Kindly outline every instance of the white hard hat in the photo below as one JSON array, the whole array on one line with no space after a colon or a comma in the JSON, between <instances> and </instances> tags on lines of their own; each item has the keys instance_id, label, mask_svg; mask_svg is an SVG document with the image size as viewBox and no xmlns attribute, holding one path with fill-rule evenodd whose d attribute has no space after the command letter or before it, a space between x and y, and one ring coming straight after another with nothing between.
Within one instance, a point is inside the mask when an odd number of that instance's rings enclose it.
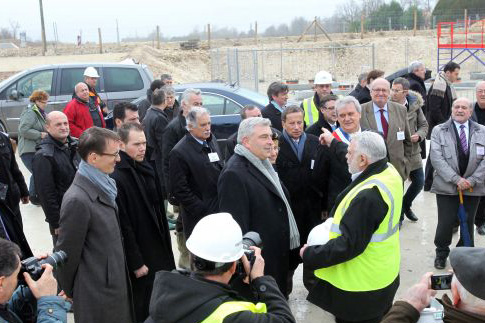
<instances>
[{"instance_id":1,"label":"white hard hat","mask_svg":"<svg viewBox=\"0 0 485 323\"><path fill-rule=\"evenodd\" d=\"M190 236L186 242L187 249L193 254L202 259L214 262L228 263L233 262L241 258L244 252L242 242L242 232L240 227L229 213L218 213L204 216L195 226Z\"/></svg>"},{"instance_id":2,"label":"white hard hat","mask_svg":"<svg viewBox=\"0 0 485 323\"><path fill-rule=\"evenodd\" d=\"M326 71L320 71L315 75L314 84L331 84L332 82L332 75Z\"/></svg>"},{"instance_id":3,"label":"white hard hat","mask_svg":"<svg viewBox=\"0 0 485 323\"><path fill-rule=\"evenodd\" d=\"M83 75L89 77L95 78L99 78L100 77L97 71L94 67L87 67L85 70Z\"/></svg>"},{"instance_id":4,"label":"white hard hat","mask_svg":"<svg viewBox=\"0 0 485 323\"><path fill-rule=\"evenodd\" d=\"M326 244L329 240L329 236L331 228L331 226L333 222L333 218L328 218L325 222L321 224L314 227L309 233L307 243L309 246L320 245Z\"/></svg>"}]
</instances>

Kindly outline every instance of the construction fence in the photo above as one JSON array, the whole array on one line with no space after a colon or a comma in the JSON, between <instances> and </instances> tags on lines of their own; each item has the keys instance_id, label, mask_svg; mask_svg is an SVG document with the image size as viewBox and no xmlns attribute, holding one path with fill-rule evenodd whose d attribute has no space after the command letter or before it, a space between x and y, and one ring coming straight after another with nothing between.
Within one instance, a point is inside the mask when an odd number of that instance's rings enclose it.
<instances>
[{"instance_id":1,"label":"construction fence","mask_svg":"<svg viewBox=\"0 0 485 323\"><path fill-rule=\"evenodd\" d=\"M231 84L236 84L255 91L264 93L271 82L278 81L289 83L311 83L316 72L322 70L330 71L334 77L346 72L357 73L367 71L375 67L375 45L358 45L356 46L332 46L305 48L286 48L256 49L242 49L238 48L214 49L210 51L211 65L211 77L213 81L222 81Z\"/></svg>"}]
</instances>

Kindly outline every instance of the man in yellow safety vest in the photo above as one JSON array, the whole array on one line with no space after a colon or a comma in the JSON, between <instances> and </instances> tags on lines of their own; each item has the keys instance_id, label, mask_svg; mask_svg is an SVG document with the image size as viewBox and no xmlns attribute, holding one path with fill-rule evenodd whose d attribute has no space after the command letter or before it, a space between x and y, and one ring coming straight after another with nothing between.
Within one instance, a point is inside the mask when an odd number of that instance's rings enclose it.
<instances>
[{"instance_id":1,"label":"man in yellow safety vest","mask_svg":"<svg viewBox=\"0 0 485 323\"><path fill-rule=\"evenodd\" d=\"M150 305L150 317L144 322L151 323L161 322L168 323L174 322L183 323L199 322L204 323L235 323L252 322L281 323L294 323L295 321L288 304L273 278L269 276L264 276L264 262L259 248L251 246L248 250L243 247L243 240L241 228L229 213L218 213L205 216L195 226L186 243L188 249L191 253L191 272L183 271L161 271L156 274ZM247 301L228 285L231 278L235 274L237 266L240 261L249 277L249 283L257 295L258 303ZM245 255L251 249L255 259L251 267Z\"/></svg>"},{"instance_id":2,"label":"man in yellow safety vest","mask_svg":"<svg viewBox=\"0 0 485 323\"><path fill-rule=\"evenodd\" d=\"M308 297L309 301L335 315L337 322L379 322L390 308L399 284L400 251L399 236L399 219L402 205L403 189L402 178L394 167L387 162L385 142L381 135L370 131L365 131L354 135L348 148L347 161L353 182L338 196L330 215L333 219L329 236L330 240L326 244L309 246L305 245L300 251L304 264L313 270L317 280ZM327 133L321 135L321 142L331 141L331 135Z\"/></svg>"},{"instance_id":3,"label":"man in yellow safety vest","mask_svg":"<svg viewBox=\"0 0 485 323\"><path fill-rule=\"evenodd\" d=\"M313 89L316 91L313 97L303 100L301 107L305 113L304 121L306 127L308 127L315 123L324 116L320 114L319 108L321 105L321 100L327 95L332 94L331 88L332 82L332 75L326 71L319 71L315 76Z\"/></svg>"}]
</instances>

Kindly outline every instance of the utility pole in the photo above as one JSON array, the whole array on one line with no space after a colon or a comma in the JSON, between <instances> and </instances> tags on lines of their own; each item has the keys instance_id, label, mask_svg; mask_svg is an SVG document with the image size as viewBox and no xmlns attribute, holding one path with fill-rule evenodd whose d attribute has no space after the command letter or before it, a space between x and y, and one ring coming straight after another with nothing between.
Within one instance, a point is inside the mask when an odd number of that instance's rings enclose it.
<instances>
[{"instance_id":1,"label":"utility pole","mask_svg":"<svg viewBox=\"0 0 485 323\"><path fill-rule=\"evenodd\" d=\"M103 52L102 45L102 43L101 28L98 28L99 42L100 54L104 53Z\"/></svg>"},{"instance_id":2,"label":"utility pole","mask_svg":"<svg viewBox=\"0 0 485 323\"><path fill-rule=\"evenodd\" d=\"M156 32L157 42L157 49L160 49L160 28L157 24Z\"/></svg>"},{"instance_id":3,"label":"utility pole","mask_svg":"<svg viewBox=\"0 0 485 323\"><path fill-rule=\"evenodd\" d=\"M119 47L120 44L119 31L118 20L117 18L116 21L116 25L117 39L117 43Z\"/></svg>"},{"instance_id":4,"label":"utility pole","mask_svg":"<svg viewBox=\"0 0 485 323\"><path fill-rule=\"evenodd\" d=\"M46 52L46 44L45 27L44 22L43 7L42 0L39 0L40 9L41 23L42 40L43 44L43 52L42 50L43 56L45 56Z\"/></svg>"},{"instance_id":5,"label":"utility pole","mask_svg":"<svg viewBox=\"0 0 485 323\"><path fill-rule=\"evenodd\" d=\"M209 50L211 47L211 25L209 24L207 24L207 32L208 46Z\"/></svg>"},{"instance_id":6,"label":"utility pole","mask_svg":"<svg viewBox=\"0 0 485 323\"><path fill-rule=\"evenodd\" d=\"M257 21L255 21L255 27L254 31L255 35L255 42L256 46L258 44L258 40L257 36L258 32L258 28Z\"/></svg>"}]
</instances>

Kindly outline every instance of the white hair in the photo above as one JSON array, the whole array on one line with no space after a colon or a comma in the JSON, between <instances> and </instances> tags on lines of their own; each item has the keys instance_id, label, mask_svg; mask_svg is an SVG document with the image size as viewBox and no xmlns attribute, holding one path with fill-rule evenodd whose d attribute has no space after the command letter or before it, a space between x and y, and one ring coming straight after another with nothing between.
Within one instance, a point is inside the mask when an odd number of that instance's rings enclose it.
<instances>
[{"instance_id":1,"label":"white hair","mask_svg":"<svg viewBox=\"0 0 485 323\"><path fill-rule=\"evenodd\" d=\"M347 96L343 98L337 100L335 104L335 109L338 116L338 114L339 110L350 104L353 104L355 108L358 113L361 113L361 106L357 99L355 97L351 96Z\"/></svg>"},{"instance_id":2,"label":"white hair","mask_svg":"<svg viewBox=\"0 0 485 323\"><path fill-rule=\"evenodd\" d=\"M367 156L369 163L373 163L386 157L387 155L387 151L384 139L381 135L372 131L363 131L352 136L352 143L354 143L356 152Z\"/></svg>"},{"instance_id":3,"label":"white hair","mask_svg":"<svg viewBox=\"0 0 485 323\"><path fill-rule=\"evenodd\" d=\"M182 94L181 102L185 102L186 105L188 105L191 97L193 95L201 95L201 91L200 89L188 88Z\"/></svg>"},{"instance_id":4,"label":"white hair","mask_svg":"<svg viewBox=\"0 0 485 323\"><path fill-rule=\"evenodd\" d=\"M485 311L485 300L479 298L475 296L466 290L455 275L453 275L452 281L451 285L456 287L460 297L460 299L462 303L467 305L468 306L476 309L480 309L480 311Z\"/></svg>"},{"instance_id":5,"label":"white hair","mask_svg":"<svg viewBox=\"0 0 485 323\"><path fill-rule=\"evenodd\" d=\"M390 89L390 82L384 78L383 77L379 77L381 78L374 79L371 83L369 87L371 91L372 90L374 85L376 81L384 80L387 84L388 89Z\"/></svg>"},{"instance_id":6,"label":"white hair","mask_svg":"<svg viewBox=\"0 0 485 323\"><path fill-rule=\"evenodd\" d=\"M251 118L243 119L239 126L237 138L237 143L241 145L243 138L248 137L253 133L254 127L259 126L266 126L271 127L271 121L268 119L260 117L255 117Z\"/></svg>"},{"instance_id":7,"label":"white hair","mask_svg":"<svg viewBox=\"0 0 485 323\"><path fill-rule=\"evenodd\" d=\"M480 86L485 84L485 80L484 80L477 82L475 88L476 92Z\"/></svg>"},{"instance_id":8,"label":"white hair","mask_svg":"<svg viewBox=\"0 0 485 323\"><path fill-rule=\"evenodd\" d=\"M198 126L197 119L202 115L206 115L204 114L210 115L209 111L206 109L202 107L192 107L186 117L187 125L186 127L188 131L189 130L189 126L190 124L190 128L197 128Z\"/></svg>"},{"instance_id":9,"label":"white hair","mask_svg":"<svg viewBox=\"0 0 485 323\"><path fill-rule=\"evenodd\" d=\"M426 66L420 61L412 61L408 67L408 73L412 73L416 70L422 67L424 68Z\"/></svg>"},{"instance_id":10,"label":"white hair","mask_svg":"<svg viewBox=\"0 0 485 323\"><path fill-rule=\"evenodd\" d=\"M454 100L452 106L454 106L457 102L462 100L466 100L466 101L468 104L469 109L473 109L473 105L472 101L465 97L460 97L456 99L455 98L455 102Z\"/></svg>"}]
</instances>

